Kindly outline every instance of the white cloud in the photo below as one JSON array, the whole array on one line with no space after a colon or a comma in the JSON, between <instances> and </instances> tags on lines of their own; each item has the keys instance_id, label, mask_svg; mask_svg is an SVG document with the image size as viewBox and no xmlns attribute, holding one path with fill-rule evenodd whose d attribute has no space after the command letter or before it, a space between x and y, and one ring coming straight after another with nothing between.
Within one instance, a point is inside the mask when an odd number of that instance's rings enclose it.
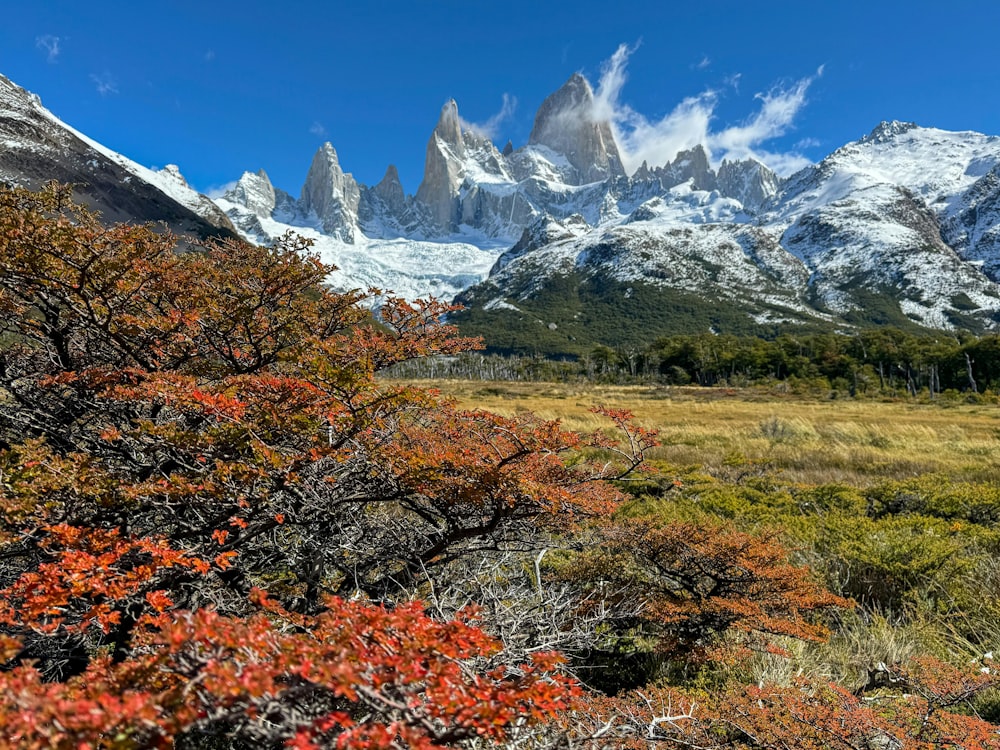
<instances>
[{"instance_id":1,"label":"white cloud","mask_svg":"<svg viewBox=\"0 0 1000 750\"><path fill-rule=\"evenodd\" d=\"M237 185L237 181L232 181L219 185L208 186L203 192L206 195L213 200L219 198L223 197L225 193L233 189Z\"/></svg>"},{"instance_id":2,"label":"white cloud","mask_svg":"<svg viewBox=\"0 0 1000 750\"><path fill-rule=\"evenodd\" d=\"M596 92L592 118L611 122L625 167L631 173L645 160L650 166L660 166L672 160L679 151L701 144L707 149L714 164L726 158L735 159L756 158L781 174L789 174L811 162L797 151L773 152L763 147L766 143L787 133L793 128L795 119L807 102L806 94L813 81L823 73L821 66L814 75L784 86L778 85L767 92L755 95L760 108L742 123L718 129L713 127L720 91L709 89L683 100L668 114L659 120L650 120L622 102L620 96L627 78L626 70L629 57L636 49L622 44L604 65ZM736 88L741 78L738 74L724 80L725 86Z\"/></svg>"},{"instance_id":3,"label":"white cloud","mask_svg":"<svg viewBox=\"0 0 1000 750\"><path fill-rule=\"evenodd\" d=\"M215 60L216 56L216 52L212 49L208 49L204 54L203 58L205 62L211 62Z\"/></svg>"},{"instance_id":4,"label":"white cloud","mask_svg":"<svg viewBox=\"0 0 1000 750\"><path fill-rule=\"evenodd\" d=\"M310 127L309 132L313 135L321 138L325 138L327 136L328 132L324 125L318 121L314 121Z\"/></svg>"},{"instance_id":5,"label":"white cloud","mask_svg":"<svg viewBox=\"0 0 1000 750\"><path fill-rule=\"evenodd\" d=\"M110 94L119 94L117 81L111 74L106 71L100 74L91 74L90 79L95 85L97 92L102 96L106 96Z\"/></svg>"},{"instance_id":6,"label":"white cloud","mask_svg":"<svg viewBox=\"0 0 1000 750\"><path fill-rule=\"evenodd\" d=\"M501 109L489 118L484 123L473 123L460 118L462 127L471 130L491 139L496 138L501 124L512 117L516 111L517 103L517 98L505 92L502 97Z\"/></svg>"},{"instance_id":7,"label":"white cloud","mask_svg":"<svg viewBox=\"0 0 1000 750\"><path fill-rule=\"evenodd\" d=\"M616 137L622 149L622 157L628 171L633 171L644 161L651 166L660 166L673 159L677 152L702 144L707 146L711 121L717 98L716 92L709 90L697 96L687 98L675 107L673 111L659 121L653 122L632 111L627 119L616 126Z\"/></svg>"},{"instance_id":8,"label":"white cloud","mask_svg":"<svg viewBox=\"0 0 1000 750\"><path fill-rule=\"evenodd\" d=\"M693 65L694 69L703 70L709 67L711 63L710 58L706 55L704 55L701 60L697 63Z\"/></svg>"},{"instance_id":9,"label":"white cloud","mask_svg":"<svg viewBox=\"0 0 1000 750\"><path fill-rule=\"evenodd\" d=\"M57 36L47 34L37 37L35 41L36 47L41 50L46 54L46 58L49 63L56 63L61 50L60 44L61 38Z\"/></svg>"},{"instance_id":10,"label":"white cloud","mask_svg":"<svg viewBox=\"0 0 1000 750\"><path fill-rule=\"evenodd\" d=\"M792 125L795 118L806 102L806 92L813 80L811 77L802 79L788 89L775 88L765 94L757 94L755 98L762 103L760 109L743 124L729 127L710 136L711 147L723 151L727 156L738 158L753 156L754 149L765 141L784 135Z\"/></svg>"},{"instance_id":11,"label":"white cloud","mask_svg":"<svg viewBox=\"0 0 1000 750\"><path fill-rule=\"evenodd\" d=\"M592 118L597 121L608 121L614 123L620 119L629 119L637 115L626 105L622 105L619 100L621 92L627 79L626 71L628 58L638 49L638 44L632 47L622 43L611 58L602 65L602 70L595 96L595 102Z\"/></svg>"}]
</instances>

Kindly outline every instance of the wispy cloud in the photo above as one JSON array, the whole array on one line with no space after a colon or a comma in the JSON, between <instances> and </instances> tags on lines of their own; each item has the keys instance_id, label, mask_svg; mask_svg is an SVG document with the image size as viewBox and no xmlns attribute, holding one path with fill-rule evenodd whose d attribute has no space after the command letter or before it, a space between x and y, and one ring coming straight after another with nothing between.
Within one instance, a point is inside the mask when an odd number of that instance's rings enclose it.
<instances>
[{"instance_id":1,"label":"wispy cloud","mask_svg":"<svg viewBox=\"0 0 1000 750\"><path fill-rule=\"evenodd\" d=\"M220 185L214 185L207 187L202 193L213 199L221 198L236 186L237 181L231 181Z\"/></svg>"},{"instance_id":2,"label":"wispy cloud","mask_svg":"<svg viewBox=\"0 0 1000 750\"><path fill-rule=\"evenodd\" d=\"M624 44L620 45L612 57L603 64L598 86L595 96L594 110L592 114L593 119L599 121L609 121L614 123L632 118L635 114L629 107L620 103L620 95L627 78L626 72L628 59L638 48L638 44L631 46Z\"/></svg>"},{"instance_id":3,"label":"wispy cloud","mask_svg":"<svg viewBox=\"0 0 1000 750\"><path fill-rule=\"evenodd\" d=\"M474 123L462 119L461 123L464 128L472 130L493 140L497 136L501 125L513 116L516 110L517 104L517 98L505 92L502 97L502 102L500 110L495 113L484 122L480 123Z\"/></svg>"},{"instance_id":4,"label":"wispy cloud","mask_svg":"<svg viewBox=\"0 0 1000 750\"><path fill-rule=\"evenodd\" d=\"M793 128L794 121L807 102L806 94L810 86L822 73L822 66L814 74L788 85L777 85L767 92L757 94L758 110L741 123L718 130L713 127L717 105L721 95L718 90L709 89L683 100L661 120L650 120L621 102L620 95L627 78L626 71L628 60L634 49L622 44L603 67L595 97L594 118L611 122L627 170L633 171L644 161L651 165L661 165L673 159L677 152L701 144L708 150L715 163L724 159L756 158L782 174L789 174L811 162L796 150L771 152L764 147L766 143L783 135ZM734 87L738 84L739 76L730 76L725 83Z\"/></svg>"},{"instance_id":5,"label":"wispy cloud","mask_svg":"<svg viewBox=\"0 0 1000 750\"><path fill-rule=\"evenodd\" d=\"M309 132L313 135L318 137L323 138L327 136L328 132L324 125L318 121L314 121L310 127Z\"/></svg>"},{"instance_id":6,"label":"wispy cloud","mask_svg":"<svg viewBox=\"0 0 1000 750\"><path fill-rule=\"evenodd\" d=\"M61 51L61 38L57 36L47 34L37 37L35 41L36 47L44 52L49 63L56 63Z\"/></svg>"},{"instance_id":7,"label":"wispy cloud","mask_svg":"<svg viewBox=\"0 0 1000 750\"><path fill-rule=\"evenodd\" d=\"M213 49L209 49L204 53L203 58L205 62L210 62L214 61L216 57L216 53Z\"/></svg>"},{"instance_id":8,"label":"wispy cloud","mask_svg":"<svg viewBox=\"0 0 1000 750\"><path fill-rule=\"evenodd\" d=\"M94 84L97 91L101 96L106 96L110 94L119 94L117 81L109 72L105 71L97 75L96 73L90 75L90 79Z\"/></svg>"},{"instance_id":9,"label":"wispy cloud","mask_svg":"<svg viewBox=\"0 0 1000 750\"><path fill-rule=\"evenodd\" d=\"M709 67L711 63L711 59L707 55L703 55L703 56L699 62L695 63L692 67L699 70L703 70Z\"/></svg>"},{"instance_id":10,"label":"wispy cloud","mask_svg":"<svg viewBox=\"0 0 1000 750\"><path fill-rule=\"evenodd\" d=\"M784 135L792 125L796 116L806 103L805 95L814 78L806 78L800 80L789 88L777 87L766 93L759 93L754 97L761 103L760 109L743 124L729 127L713 135L712 142L714 147L738 158L751 155L754 148L765 141Z\"/></svg>"}]
</instances>

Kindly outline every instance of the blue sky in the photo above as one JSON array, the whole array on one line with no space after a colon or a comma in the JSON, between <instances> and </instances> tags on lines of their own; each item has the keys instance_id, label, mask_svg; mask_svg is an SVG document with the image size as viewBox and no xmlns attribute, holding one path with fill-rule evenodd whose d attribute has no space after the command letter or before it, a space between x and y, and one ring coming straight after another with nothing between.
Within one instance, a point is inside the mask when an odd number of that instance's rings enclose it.
<instances>
[{"instance_id":1,"label":"blue sky","mask_svg":"<svg viewBox=\"0 0 1000 750\"><path fill-rule=\"evenodd\" d=\"M443 102L455 98L462 118L490 132L501 148L508 138L518 147L527 141L536 107L574 72L581 71L599 89L602 111L614 120L628 159L664 163L676 147L705 139L714 157L756 155L785 173L868 132L882 119L911 120L926 126L1000 134L1000 65L996 58L1000 3L897 1L675 3L620 0L462 2L274 2L214 0L124 2L37 0L6 3L0 28L0 73L37 94L59 118L104 144L149 167L176 163L194 187L208 191L238 178L244 170L266 169L277 186L298 195L314 151L327 139L336 147L343 167L366 185L379 181L389 163L397 164L406 192L415 192L421 177L426 144Z\"/></svg>"}]
</instances>

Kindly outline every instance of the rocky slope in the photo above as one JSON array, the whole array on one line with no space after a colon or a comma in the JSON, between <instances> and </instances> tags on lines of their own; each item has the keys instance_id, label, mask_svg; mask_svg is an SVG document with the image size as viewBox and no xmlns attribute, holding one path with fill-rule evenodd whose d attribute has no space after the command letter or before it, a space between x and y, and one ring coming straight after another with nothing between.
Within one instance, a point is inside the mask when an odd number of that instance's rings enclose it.
<instances>
[{"instance_id":1,"label":"rocky slope","mask_svg":"<svg viewBox=\"0 0 1000 750\"><path fill-rule=\"evenodd\" d=\"M190 188L175 166L170 166L158 171L149 169L105 148L68 126L43 107L39 98L0 75L0 181L35 189L50 180L73 184L76 199L101 213L106 220L162 223L178 234L202 238L213 236L236 236L236 230L223 212L209 199Z\"/></svg>"}]
</instances>

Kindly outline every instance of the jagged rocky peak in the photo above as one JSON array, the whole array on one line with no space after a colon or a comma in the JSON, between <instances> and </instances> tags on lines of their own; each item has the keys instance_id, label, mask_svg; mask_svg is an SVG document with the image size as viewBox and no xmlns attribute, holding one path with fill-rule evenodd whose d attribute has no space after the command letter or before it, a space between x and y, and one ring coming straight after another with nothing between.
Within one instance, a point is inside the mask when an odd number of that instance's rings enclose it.
<instances>
[{"instance_id":1,"label":"jagged rocky peak","mask_svg":"<svg viewBox=\"0 0 1000 750\"><path fill-rule=\"evenodd\" d=\"M438 121L427 146L423 179L416 194L416 200L425 205L435 223L444 230L451 230L457 225L459 210L457 198L464 175L465 144L463 139L457 105L454 100L449 100L443 107Z\"/></svg>"},{"instance_id":2,"label":"jagged rocky peak","mask_svg":"<svg viewBox=\"0 0 1000 750\"><path fill-rule=\"evenodd\" d=\"M373 187L373 191L394 214L399 214L406 208L406 196L399 177L398 171L395 165L390 164L380 182Z\"/></svg>"},{"instance_id":3,"label":"jagged rocky peak","mask_svg":"<svg viewBox=\"0 0 1000 750\"><path fill-rule=\"evenodd\" d=\"M172 180L185 187L190 187L180 170L178 165L174 164L167 164L166 166L159 170L159 172Z\"/></svg>"},{"instance_id":4,"label":"jagged rocky peak","mask_svg":"<svg viewBox=\"0 0 1000 750\"><path fill-rule=\"evenodd\" d=\"M699 144L690 149L678 152L673 161L664 166L658 172L666 187L671 187L690 181L694 189L710 191L716 189L716 176L711 167L708 154L705 148Z\"/></svg>"},{"instance_id":5,"label":"jagged rocky peak","mask_svg":"<svg viewBox=\"0 0 1000 750\"><path fill-rule=\"evenodd\" d=\"M244 207L261 217L271 217L276 205L276 195L275 190L266 172L262 169L255 173L246 171L233 187L224 194L223 198Z\"/></svg>"},{"instance_id":6,"label":"jagged rocky peak","mask_svg":"<svg viewBox=\"0 0 1000 750\"><path fill-rule=\"evenodd\" d=\"M576 170L574 184L587 184L626 174L609 122L596 120L594 93L589 83L580 73L574 73L562 87L545 99L536 114L532 131L529 138L529 145L542 145L565 157Z\"/></svg>"},{"instance_id":7,"label":"jagged rocky peak","mask_svg":"<svg viewBox=\"0 0 1000 750\"><path fill-rule=\"evenodd\" d=\"M301 206L307 214L314 214L320 221L326 233L338 237L347 242L353 242L356 234L358 205L360 200L360 188L350 173L344 173L340 165L336 152L331 143L327 142L318 150L313 159L301 195Z\"/></svg>"},{"instance_id":8,"label":"jagged rocky peak","mask_svg":"<svg viewBox=\"0 0 1000 750\"><path fill-rule=\"evenodd\" d=\"M861 143L883 143L892 139L897 136L919 127L916 123L910 122L894 121L883 121L877 126L867 135L860 140Z\"/></svg>"},{"instance_id":9,"label":"jagged rocky peak","mask_svg":"<svg viewBox=\"0 0 1000 750\"><path fill-rule=\"evenodd\" d=\"M502 150L502 155L505 157L510 156L514 151L514 147L512 141L508 140Z\"/></svg>"},{"instance_id":10,"label":"jagged rocky peak","mask_svg":"<svg viewBox=\"0 0 1000 750\"><path fill-rule=\"evenodd\" d=\"M766 202L776 195L781 185L781 178L767 166L755 159L749 158L742 160L723 160L717 175L717 187L722 195L739 200L746 209L755 212L761 209Z\"/></svg>"},{"instance_id":11,"label":"jagged rocky peak","mask_svg":"<svg viewBox=\"0 0 1000 750\"><path fill-rule=\"evenodd\" d=\"M443 142L455 150L457 156L463 155L464 145L462 136L461 121L459 117L457 102L451 98L442 108L438 121L433 134Z\"/></svg>"}]
</instances>

